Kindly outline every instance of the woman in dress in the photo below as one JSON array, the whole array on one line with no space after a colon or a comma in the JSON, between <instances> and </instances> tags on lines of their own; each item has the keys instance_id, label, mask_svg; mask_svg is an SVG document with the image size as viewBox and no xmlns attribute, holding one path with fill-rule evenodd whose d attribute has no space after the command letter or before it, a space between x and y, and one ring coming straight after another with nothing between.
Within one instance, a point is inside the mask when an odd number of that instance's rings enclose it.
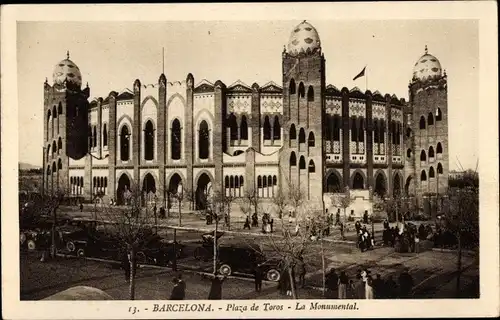
<instances>
[{"instance_id":1,"label":"woman in dress","mask_svg":"<svg viewBox=\"0 0 500 320\"><path fill-rule=\"evenodd\" d=\"M338 280L338 299L347 299L347 288L349 284L349 280L345 272L343 270Z\"/></svg>"}]
</instances>

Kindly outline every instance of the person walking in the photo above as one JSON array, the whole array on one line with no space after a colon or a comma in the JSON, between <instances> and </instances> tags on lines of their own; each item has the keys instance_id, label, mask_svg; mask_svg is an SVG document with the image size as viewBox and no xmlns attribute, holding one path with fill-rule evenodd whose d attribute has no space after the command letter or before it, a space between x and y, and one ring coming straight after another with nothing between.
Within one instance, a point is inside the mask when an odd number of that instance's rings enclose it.
<instances>
[{"instance_id":1,"label":"person walking","mask_svg":"<svg viewBox=\"0 0 500 320\"><path fill-rule=\"evenodd\" d=\"M258 265L254 268L255 286L255 290L256 292L260 292L262 287L262 282L264 277L262 268L260 264L256 264Z\"/></svg>"},{"instance_id":2,"label":"person walking","mask_svg":"<svg viewBox=\"0 0 500 320\"><path fill-rule=\"evenodd\" d=\"M221 300L222 298L222 285L226 278L225 276L220 277L216 275L212 276L211 286L208 298L208 300Z\"/></svg>"},{"instance_id":3,"label":"person walking","mask_svg":"<svg viewBox=\"0 0 500 320\"><path fill-rule=\"evenodd\" d=\"M339 281L338 276L334 268L331 268L327 275L326 276L325 282L326 288L326 297L331 299L335 299L336 298L338 294L337 293Z\"/></svg>"},{"instance_id":4,"label":"person walking","mask_svg":"<svg viewBox=\"0 0 500 320\"><path fill-rule=\"evenodd\" d=\"M178 280L178 285L180 286L181 290L181 300L184 300L185 296L186 284L182 278L182 274L178 274L177 278Z\"/></svg>"},{"instance_id":5,"label":"person walking","mask_svg":"<svg viewBox=\"0 0 500 320\"><path fill-rule=\"evenodd\" d=\"M406 267L400 275L399 278L400 298L404 299L405 298L409 298L411 291L413 287L413 279L411 275L409 273L409 269L407 268Z\"/></svg>"},{"instance_id":6,"label":"person walking","mask_svg":"<svg viewBox=\"0 0 500 320\"><path fill-rule=\"evenodd\" d=\"M270 232L273 233L273 230L274 218L271 218L270 223L269 221L270 227Z\"/></svg>"},{"instance_id":7,"label":"person walking","mask_svg":"<svg viewBox=\"0 0 500 320\"><path fill-rule=\"evenodd\" d=\"M250 219L248 215L245 220L244 227L243 226L244 231L246 229L250 230L251 229L250 224Z\"/></svg>"},{"instance_id":8,"label":"person walking","mask_svg":"<svg viewBox=\"0 0 500 320\"><path fill-rule=\"evenodd\" d=\"M353 286L354 292L354 298L357 299L364 299L365 297L365 284L360 273L358 273L356 277L356 281Z\"/></svg>"},{"instance_id":9,"label":"person walking","mask_svg":"<svg viewBox=\"0 0 500 320\"><path fill-rule=\"evenodd\" d=\"M185 294L184 289L180 283L178 278L174 277L172 281L172 282L174 285L174 286L171 293L169 301L170 300L183 300Z\"/></svg>"},{"instance_id":10,"label":"person walking","mask_svg":"<svg viewBox=\"0 0 500 320\"><path fill-rule=\"evenodd\" d=\"M373 299L375 298L373 286L373 280L371 276L367 276L365 284L365 299Z\"/></svg>"},{"instance_id":11,"label":"person walking","mask_svg":"<svg viewBox=\"0 0 500 320\"><path fill-rule=\"evenodd\" d=\"M348 277L344 271L342 271L339 278L338 279L338 299L347 299L347 290L349 285L349 281Z\"/></svg>"},{"instance_id":12,"label":"person walking","mask_svg":"<svg viewBox=\"0 0 500 320\"><path fill-rule=\"evenodd\" d=\"M385 293L384 282L381 278L381 276L380 274L376 274L376 278L373 280L373 284L374 294L375 298L380 299L386 298L385 297Z\"/></svg>"},{"instance_id":13,"label":"person walking","mask_svg":"<svg viewBox=\"0 0 500 320\"><path fill-rule=\"evenodd\" d=\"M80 203L80 212L83 212L83 205L84 204Z\"/></svg>"}]
</instances>

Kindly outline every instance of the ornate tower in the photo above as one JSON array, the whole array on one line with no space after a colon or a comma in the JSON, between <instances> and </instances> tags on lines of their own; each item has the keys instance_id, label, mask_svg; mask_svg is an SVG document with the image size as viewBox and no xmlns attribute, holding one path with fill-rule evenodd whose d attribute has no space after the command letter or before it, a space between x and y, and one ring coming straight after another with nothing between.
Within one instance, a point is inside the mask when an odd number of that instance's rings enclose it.
<instances>
[{"instance_id":1,"label":"ornate tower","mask_svg":"<svg viewBox=\"0 0 500 320\"><path fill-rule=\"evenodd\" d=\"M429 53L426 46L424 55L415 63L412 80L409 86L409 92L411 113L410 136L414 150L412 150L414 166L413 176L407 178L406 187L410 194L414 193L426 212L435 214L441 200L440 196L446 193L448 185L449 159L448 141L447 78L446 72L443 73L439 60Z\"/></svg>"},{"instance_id":2,"label":"ornate tower","mask_svg":"<svg viewBox=\"0 0 500 320\"><path fill-rule=\"evenodd\" d=\"M46 79L44 86L44 161L45 165L44 172L45 192L50 194L58 191L69 192L68 170L70 158L77 160L83 158L88 152L88 99L90 91L88 87L81 89L82 80L81 73L77 65L69 59L69 51L66 59L59 62L54 68L52 87Z\"/></svg>"},{"instance_id":3,"label":"ornate tower","mask_svg":"<svg viewBox=\"0 0 500 320\"><path fill-rule=\"evenodd\" d=\"M283 147L280 158L281 178L281 185L285 193L291 187L300 189L302 198L317 210L323 210L323 143L322 139L323 105L323 93L325 89L325 60L321 50L320 38L315 28L304 20L292 30L287 48L283 52L282 58L283 74L283 98L284 136Z\"/></svg>"}]
</instances>

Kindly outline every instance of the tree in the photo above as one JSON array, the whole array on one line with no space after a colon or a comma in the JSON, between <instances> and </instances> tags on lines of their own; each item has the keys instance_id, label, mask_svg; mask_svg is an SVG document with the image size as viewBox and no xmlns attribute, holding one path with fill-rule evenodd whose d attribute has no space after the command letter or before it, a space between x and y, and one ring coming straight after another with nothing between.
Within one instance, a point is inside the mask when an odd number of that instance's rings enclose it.
<instances>
[{"instance_id":1,"label":"tree","mask_svg":"<svg viewBox=\"0 0 500 320\"><path fill-rule=\"evenodd\" d=\"M478 184L474 184L472 180L470 185L459 188L450 188L448 192L448 197L449 205L445 217L446 229L454 234L457 241L457 269L456 292L458 298L460 291L460 285L462 269L462 249L464 245L477 245L479 242L479 191Z\"/></svg>"},{"instance_id":2,"label":"tree","mask_svg":"<svg viewBox=\"0 0 500 320\"><path fill-rule=\"evenodd\" d=\"M151 227L153 218L150 211L141 207L141 193L139 189L132 185L130 190L126 190L124 194L124 198L127 205L119 208L115 207L102 206L102 213L101 217L104 228L105 234L115 240L120 252L124 252L129 256L130 270L129 295L130 300L135 300L135 277L138 258L145 259L144 255L141 251L146 245L155 235L152 231Z\"/></svg>"},{"instance_id":3,"label":"tree","mask_svg":"<svg viewBox=\"0 0 500 320\"><path fill-rule=\"evenodd\" d=\"M347 220L347 216L346 211L353 201L350 191L348 187L345 187L344 192L341 194L336 194L332 195L331 200L334 205L335 206L343 209L344 217L344 222L348 221Z\"/></svg>"}]
</instances>

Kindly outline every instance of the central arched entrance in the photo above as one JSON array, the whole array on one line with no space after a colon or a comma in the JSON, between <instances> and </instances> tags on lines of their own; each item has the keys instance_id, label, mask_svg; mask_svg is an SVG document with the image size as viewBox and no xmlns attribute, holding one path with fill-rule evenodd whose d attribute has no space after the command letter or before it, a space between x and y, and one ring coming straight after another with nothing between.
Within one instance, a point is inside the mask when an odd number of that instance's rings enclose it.
<instances>
[{"instance_id":1,"label":"central arched entrance","mask_svg":"<svg viewBox=\"0 0 500 320\"><path fill-rule=\"evenodd\" d=\"M175 175L174 173L170 179L170 180L168 188L169 206L171 208L178 208L179 203L178 196L182 194L183 190L182 179L179 174L175 173Z\"/></svg>"},{"instance_id":2,"label":"central arched entrance","mask_svg":"<svg viewBox=\"0 0 500 320\"><path fill-rule=\"evenodd\" d=\"M198 179L196 191L196 195L195 199L196 205L196 210L205 210L207 207L208 201L207 201L211 195L212 191L211 186L211 181L209 177L206 173L202 173Z\"/></svg>"},{"instance_id":3,"label":"central arched entrance","mask_svg":"<svg viewBox=\"0 0 500 320\"><path fill-rule=\"evenodd\" d=\"M386 180L383 174L381 173L379 173L376 177L375 184L375 188L374 192L381 198L383 199L385 196L387 191Z\"/></svg>"},{"instance_id":4,"label":"central arched entrance","mask_svg":"<svg viewBox=\"0 0 500 320\"><path fill-rule=\"evenodd\" d=\"M130 187L130 180L127 174L122 174L118 181L117 196L117 204L120 205L124 205L129 203Z\"/></svg>"},{"instance_id":5,"label":"central arched entrance","mask_svg":"<svg viewBox=\"0 0 500 320\"><path fill-rule=\"evenodd\" d=\"M153 206L156 199L156 187L155 180L151 173L147 173L143 179L143 183L141 195L142 203L143 206Z\"/></svg>"},{"instance_id":6,"label":"central arched entrance","mask_svg":"<svg viewBox=\"0 0 500 320\"><path fill-rule=\"evenodd\" d=\"M326 186L326 192L329 193L338 193L342 192L342 188L340 179L338 175L335 172L331 172L327 179Z\"/></svg>"},{"instance_id":7,"label":"central arched entrance","mask_svg":"<svg viewBox=\"0 0 500 320\"><path fill-rule=\"evenodd\" d=\"M356 172L353 178L353 184L352 189L364 189L364 180L362 175L358 172Z\"/></svg>"}]
</instances>

